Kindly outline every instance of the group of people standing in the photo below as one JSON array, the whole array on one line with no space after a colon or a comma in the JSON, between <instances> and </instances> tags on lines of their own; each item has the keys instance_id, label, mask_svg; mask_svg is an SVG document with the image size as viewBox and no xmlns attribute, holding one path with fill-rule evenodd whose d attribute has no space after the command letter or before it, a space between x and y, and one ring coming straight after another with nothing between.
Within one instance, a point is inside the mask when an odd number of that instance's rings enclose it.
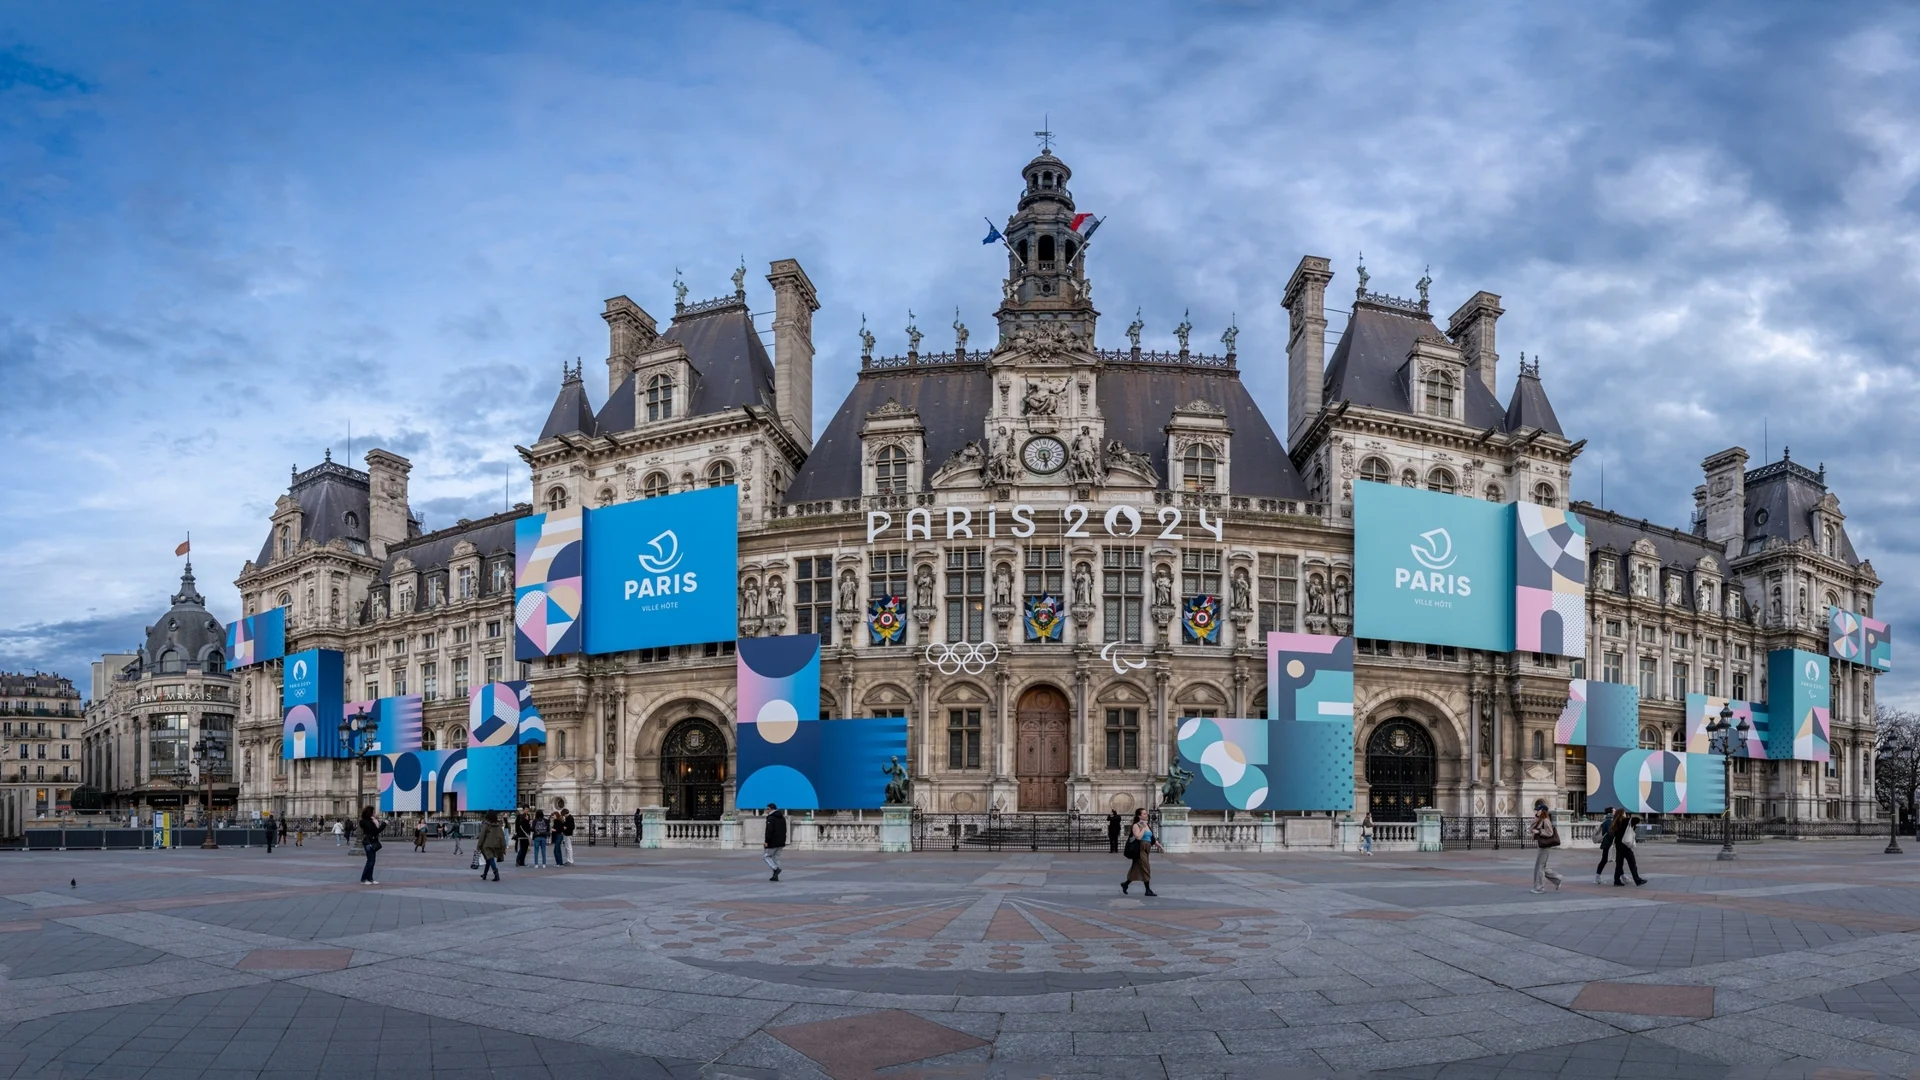
<instances>
[{"instance_id":1,"label":"group of people standing","mask_svg":"<svg viewBox=\"0 0 1920 1080\"><path fill-rule=\"evenodd\" d=\"M550 846L553 866L573 865L572 837L575 832L575 820L562 801L551 815L540 809L522 809L512 817L512 839L517 851L516 866L526 866L528 855L532 854L535 868L547 867ZM508 831L499 811L486 811L475 850L482 878L500 881L498 865L506 859ZM374 877L377 855L383 846L381 836L390 823L376 814L372 805L361 808L356 837L366 859L360 881L364 884L378 884ZM415 829L416 846L424 846L424 838L420 830ZM336 827L336 838L342 837L345 831Z\"/></svg>"}]
</instances>

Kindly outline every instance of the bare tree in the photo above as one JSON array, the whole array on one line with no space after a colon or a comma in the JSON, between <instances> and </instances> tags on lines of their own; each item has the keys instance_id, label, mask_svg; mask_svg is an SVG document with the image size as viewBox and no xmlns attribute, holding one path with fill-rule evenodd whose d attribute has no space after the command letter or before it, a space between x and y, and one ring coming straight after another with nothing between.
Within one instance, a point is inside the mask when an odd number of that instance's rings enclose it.
<instances>
[{"instance_id":1,"label":"bare tree","mask_svg":"<svg viewBox=\"0 0 1920 1080\"><path fill-rule=\"evenodd\" d=\"M1896 819L1905 811L1908 820L1913 820L1917 795L1920 791L1920 714L1881 705L1876 708L1875 789L1878 802Z\"/></svg>"}]
</instances>

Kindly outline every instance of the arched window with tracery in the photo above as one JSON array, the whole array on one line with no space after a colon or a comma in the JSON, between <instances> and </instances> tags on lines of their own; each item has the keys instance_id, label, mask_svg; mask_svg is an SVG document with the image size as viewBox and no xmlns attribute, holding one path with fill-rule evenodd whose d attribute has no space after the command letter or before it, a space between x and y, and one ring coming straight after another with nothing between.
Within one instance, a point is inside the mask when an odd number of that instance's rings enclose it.
<instances>
[{"instance_id":1,"label":"arched window with tracery","mask_svg":"<svg viewBox=\"0 0 1920 1080\"><path fill-rule=\"evenodd\" d=\"M1437 467L1429 471L1427 478L1427 488L1432 491L1449 494L1454 494L1457 490L1457 481L1454 474L1446 468Z\"/></svg>"},{"instance_id":2,"label":"arched window with tracery","mask_svg":"<svg viewBox=\"0 0 1920 1080\"><path fill-rule=\"evenodd\" d=\"M908 491L908 467L910 458L906 450L898 446L890 445L881 449L876 461L875 490L877 494L898 494Z\"/></svg>"},{"instance_id":3,"label":"arched window with tracery","mask_svg":"<svg viewBox=\"0 0 1920 1080\"><path fill-rule=\"evenodd\" d=\"M549 512L564 509L567 505L568 499L566 490L560 486L556 486L549 489L546 498L546 505Z\"/></svg>"},{"instance_id":4,"label":"arched window with tracery","mask_svg":"<svg viewBox=\"0 0 1920 1080\"><path fill-rule=\"evenodd\" d=\"M1543 506L1557 506L1557 491L1551 483L1545 481L1536 484L1533 490L1533 502Z\"/></svg>"},{"instance_id":5,"label":"arched window with tracery","mask_svg":"<svg viewBox=\"0 0 1920 1080\"><path fill-rule=\"evenodd\" d=\"M1184 489L1191 491L1212 491L1216 490L1218 459L1213 447L1197 442L1187 446L1182 459L1182 476Z\"/></svg>"},{"instance_id":6,"label":"arched window with tracery","mask_svg":"<svg viewBox=\"0 0 1920 1080\"><path fill-rule=\"evenodd\" d=\"M656 471L648 474L643 480L642 493L644 498L652 498L668 494L669 481L665 473Z\"/></svg>"},{"instance_id":7,"label":"arched window with tracery","mask_svg":"<svg viewBox=\"0 0 1920 1080\"><path fill-rule=\"evenodd\" d=\"M1364 481L1386 484L1391 482L1392 477L1390 465L1383 459L1376 456L1368 456L1361 461L1359 469L1359 478Z\"/></svg>"},{"instance_id":8,"label":"arched window with tracery","mask_svg":"<svg viewBox=\"0 0 1920 1080\"><path fill-rule=\"evenodd\" d=\"M712 463L707 470L707 482L709 487L729 486L735 483L736 476L735 467L728 461L722 460Z\"/></svg>"},{"instance_id":9,"label":"arched window with tracery","mask_svg":"<svg viewBox=\"0 0 1920 1080\"><path fill-rule=\"evenodd\" d=\"M675 386L673 378L666 374L656 374L649 379L646 386L646 402L647 420L652 421L670 419L674 414L674 394Z\"/></svg>"}]
</instances>

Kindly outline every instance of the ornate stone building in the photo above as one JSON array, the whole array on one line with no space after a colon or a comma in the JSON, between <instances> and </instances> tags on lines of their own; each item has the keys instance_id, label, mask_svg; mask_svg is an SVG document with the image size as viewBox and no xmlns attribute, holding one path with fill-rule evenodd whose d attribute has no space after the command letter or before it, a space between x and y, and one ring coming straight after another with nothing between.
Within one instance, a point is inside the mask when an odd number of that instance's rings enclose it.
<instances>
[{"instance_id":1,"label":"ornate stone building","mask_svg":"<svg viewBox=\"0 0 1920 1080\"><path fill-rule=\"evenodd\" d=\"M1023 168L992 343L975 348L957 317L952 349L929 349L910 320L905 354L879 357L864 326L858 378L817 439L812 429L813 284L791 259L770 265L772 356L749 309L743 267L730 295L692 304L680 283L667 329L626 296L607 301L607 400L595 409L581 368L568 369L543 430L521 451L539 510L610 504L727 483L740 487L740 633L822 635L824 714L908 716L915 802L929 810L1125 808L1154 802L1180 716L1264 715L1266 631L1352 632L1352 482L1372 479L1493 500L1565 504L1579 443L1563 433L1535 366L1521 362L1506 403L1497 399L1499 296L1477 292L1439 326L1423 278L1412 301L1370 291L1363 267L1345 329L1327 351L1327 259L1303 258L1288 285L1288 419L1284 441L1241 381L1236 328L1224 328L1218 354L1195 349L1183 318L1174 352L1143 351L1136 317L1122 347L1103 346L1067 165L1044 151ZM732 807L733 643L512 661L512 522L532 506L422 536L406 504L406 460L374 450L365 473L328 462L299 474L276 508L265 547L238 579L247 612L289 605L288 650L324 645L348 655L348 699L419 691L434 740L463 740L465 689L476 680L529 677L552 740L522 759L521 791L596 814L664 804L672 817L714 817ZM1875 577L1853 551L1825 478L1785 461L1747 472L1738 449L1710 456L1694 528L1678 531L1585 507L1595 551L1590 606L1593 675L1634 679L1653 662L1644 715L1649 739L1666 744L1680 723L1679 691L1763 693L1761 655L1786 643L1821 650L1820 603L1870 610ZM1403 819L1418 805L1510 815L1536 795L1578 806L1585 768L1551 740L1577 661L1362 640L1356 672L1356 807ZM1871 676L1852 668L1837 676L1833 776L1756 773L1735 783L1746 811L1817 816L1870 816L1863 751L1871 744ZM346 813L357 781L344 765L279 762L277 670L269 664L242 675L243 803L301 814ZM1182 606L1194 596L1219 597L1219 633L1203 644L1183 635ZM904 631L884 643L867 632L870 600L903 597ZM1029 641L1028 600L1059 599L1064 627Z\"/></svg>"},{"instance_id":2,"label":"ornate stone building","mask_svg":"<svg viewBox=\"0 0 1920 1080\"><path fill-rule=\"evenodd\" d=\"M87 706L81 738L81 773L107 810L200 807L206 799L208 778L194 758L193 747L204 740L225 750L226 763L212 768L213 811L232 812L240 792L232 770L237 701L234 677L225 671L225 627L207 611L188 562L168 610L147 628L145 641L135 653L110 656L97 663L94 696Z\"/></svg>"},{"instance_id":3,"label":"ornate stone building","mask_svg":"<svg viewBox=\"0 0 1920 1080\"><path fill-rule=\"evenodd\" d=\"M18 820L65 810L81 773L77 756L82 715L80 695L69 679L46 672L26 673L0 673L0 787L7 789L0 797L6 801L9 824L17 827Z\"/></svg>"}]
</instances>

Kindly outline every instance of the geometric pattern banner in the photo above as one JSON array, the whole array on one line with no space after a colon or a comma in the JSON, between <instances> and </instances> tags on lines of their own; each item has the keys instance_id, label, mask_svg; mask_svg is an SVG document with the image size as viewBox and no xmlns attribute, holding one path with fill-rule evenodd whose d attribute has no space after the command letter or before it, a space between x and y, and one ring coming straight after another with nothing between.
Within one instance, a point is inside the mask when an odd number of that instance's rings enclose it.
<instances>
[{"instance_id":1,"label":"geometric pattern banner","mask_svg":"<svg viewBox=\"0 0 1920 1080\"><path fill-rule=\"evenodd\" d=\"M1828 606L1828 653L1830 657L1851 662L1884 672L1891 670L1891 629L1889 624L1836 606Z\"/></svg>"},{"instance_id":2,"label":"geometric pattern banner","mask_svg":"<svg viewBox=\"0 0 1920 1080\"><path fill-rule=\"evenodd\" d=\"M904 718L801 719L790 724L741 723L736 726L739 787L735 802L741 807L758 808L773 803L787 810L873 810L884 806L888 778L885 771L895 758L906 766L908 720Z\"/></svg>"},{"instance_id":3,"label":"geometric pattern banner","mask_svg":"<svg viewBox=\"0 0 1920 1080\"><path fill-rule=\"evenodd\" d=\"M515 524L516 571L515 582L515 657L522 661L580 651L583 635L584 518L580 507L575 506L519 519Z\"/></svg>"},{"instance_id":4,"label":"geometric pattern banner","mask_svg":"<svg viewBox=\"0 0 1920 1080\"><path fill-rule=\"evenodd\" d=\"M254 664L283 658L285 648L285 607L279 607L244 618L229 625L226 650L226 670L234 670Z\"/></svg>"},{"instance_id":5,"label":"geometric pattern banner","mask_svg":"<svg viewBox=\"0 0 1920 1080\"><path fill-rule=\"evenodd\" d=\"M1570 680L1568 703L1556 726L1556 742L1585 746L1587 811L1591 812L1617 806L1630 812L1717 814L1725 809L1724 765L1715 754L1639 748L1638 742L1639 696L1637 687L1594 680Z\"/></svg>"},{"instance_id":6,"label":"geometric pattern banner","mask_svg":"<svg viewBox=\"0 0 1920 1080\"><path fill-rule=\"evenodd\" d=\"M464 784L468 748L443 750L412 750L380 755L379 807L382 812L438 812L442 806L442 795L460 794Z\"/></svg>"},{"instance_id":7,"label":"geometric pattern banner","mask_svg":"<svg viewBox=\"0 0 1920 1080\"><path fill-rule=\"evenodd\" d=\"M1747 701L1690 693L1686 699L1685 733L1687 752L1712 754L1717 752L1717 735L1708 731L1707 726L1718 723L1723 709L1730 709L1733 729L1727 736L1736 739L1734 756L1758 760L1769 760L1768 744L1770 719L1763 705ZM1743 722L1749 726L1743 739L1739 727Z\"/></svg>"},{"instance_id":8,"label":"geometric pattern banner","mask_svg":"<svg viewBox=\"0 0 1920 1080\"><path fill-rule=\"evenodd\" d=\"M1830 711L1830 660L1828 656L1800 650L1780 649L1768 654L1768 711L1771 721L1767 739L1768 756L1775 760L1829 761Z\"/></svg>"},{"instance_id":9,"label":"geometric pattern banner","mask_svg":"<svg viewBox=\"0 0 1920 1080\"><path fill-rule=\"evenodd\" d=\"M471 746L465 749L465 790L462 794L461 809L473 811L509 811L517 808L517 746Z\"/></svg>"},{"instance_id":10,"label":"geometric pattern banner","mask_svg":"<svg viewBox=\"0 0 1920 1080\"><path fill-rule=\"evenodd\" d=\"M791 725L802 719L820 719L820 637L812 634L739 639L736 644L736 725L768 724L763 733L771 742L781 742L781 733L791 731Z\"/></svg>"},{"instance_id":11,"label":"geometric pattern banner","mask_svg":"<svg viewBox=\"0 0 1920 1080\"><path fill-rule=\"evenodd\" d=\"M1522 502L1515 504L1515 650L1578 657L1585 656L1586 537L1584 524L1578 516L1557 508Z\"/></svg>"},{"instance_id":12,"label":"geometric pattern banner","mask_svg":"<svg viewBox=\"0 0 1920 1080\"><path fill-rule=\"evenodd\" d=\"M347 757L338 732L343 716L343 654L337 650L313 649L286 656L283 671L283 760Z\"/></svg>"},{"instance_id":13,"label":"geometric pattern banner","mask_svg":"<svg viewBox=\"0 0 1920 1080\"><path fill-rule=\"evenodd\" d=\"M423 699L420 694L344 703L343 719L361 718L363 729L370 732L363 747L367 755L386 754L422 748L423 734ZM346 756L351 756L352 747L344 747Z\"/></svg>"},{"instance_id":14,"label":"geometric pattern banner","mask_svg":"<svg viewBox=\"0 0 1920 1080\"><path fill-rule=\"evenodd\" d=\"M485 683L469 690L468 747L505 746L547 742L544 723L533 703L530 686L526 681Z\"/></svg>"},{"instance_id":15,"label":"geometric pattern banner","mask_svg":"<svg viewBox=\"0 0 1920 1080\"><path fill-rule=\"evenodd\" d=\"M1353 638L1276 632L1268 634L1268 716L1264 718L1187 717L1179 721L1175 745L1182 767L1193 775L1183 798L1189 808L1209 810L1351 810L1354 802L1353 749Z\"/></svg>"}]
</instances>

